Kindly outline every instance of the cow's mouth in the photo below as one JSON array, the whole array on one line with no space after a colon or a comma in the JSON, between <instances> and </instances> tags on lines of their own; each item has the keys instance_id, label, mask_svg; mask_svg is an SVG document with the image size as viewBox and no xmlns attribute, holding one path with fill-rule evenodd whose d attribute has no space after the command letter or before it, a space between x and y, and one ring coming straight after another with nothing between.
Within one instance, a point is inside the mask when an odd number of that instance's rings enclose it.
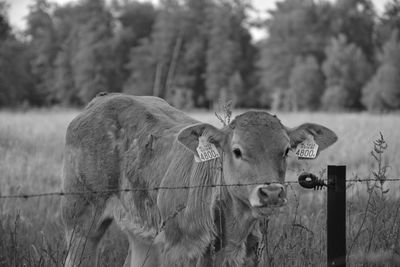
<instances>
[{"instance_id":1,"label":"cow's mouth","mask_svg":"<svg viewBox=\"0 0 400 267\"><path fill-rule=\"evenodd\" d=\"M272 204L263 206L253 207L252 210L254 217L266 217L279 214L282 210L282 208L286 206L285 203L281 203L283 204Z\"/></svg>"}]
</instances>

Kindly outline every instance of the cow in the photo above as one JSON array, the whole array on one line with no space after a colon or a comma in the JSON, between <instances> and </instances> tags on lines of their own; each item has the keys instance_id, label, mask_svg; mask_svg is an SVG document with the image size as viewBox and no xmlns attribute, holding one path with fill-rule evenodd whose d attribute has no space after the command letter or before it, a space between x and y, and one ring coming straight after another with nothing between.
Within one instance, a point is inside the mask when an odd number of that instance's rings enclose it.
<instances>
[{"instance_id":1,"label":"cow","mask_svg":"<svg viewBox=\"0 0 400 267\"><path fill-rule=\"evenodd\" d=\"M67 127L63 171L63 189L66 194L61 203L61 212L68 244L68 255L64 266L97 266L99 243L110 224L114 221L126 235L129 242L129 250L124 266L210 266L213 259L217 266L244 266L251 255L249 247L257 241L257 222L268 217L287 203L284 183L288 152L305 140L312 138L322 151L337 140L335 133L324 126L308 123L290 129L284 126L276 116L264 111L248 111L236 117L232 122L220 129L209 124L200 122L172 107L165 101L157 97L116 94L103 94L94 98L87 106ZM198 149L202 144L217 151L211 160L201 161Z\"/></svg>"}]
</instances>

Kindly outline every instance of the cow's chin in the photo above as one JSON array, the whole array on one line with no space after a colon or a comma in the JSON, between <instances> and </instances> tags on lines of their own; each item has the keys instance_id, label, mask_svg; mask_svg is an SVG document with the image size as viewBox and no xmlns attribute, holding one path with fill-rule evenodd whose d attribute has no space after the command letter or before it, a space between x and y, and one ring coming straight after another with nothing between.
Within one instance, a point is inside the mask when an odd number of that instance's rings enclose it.
<instances>
[{"instance_id":1,"label":"cow's chin","mask_svg":"<svg viewBox=\"0 0 400 267\"><path fill-rule=\"evenodd\" d=\"M252 207L252 213L253 217L258 218L264 218L276 215L278 215L282 210L285 205L267 205L269 206L264 206Z\"/></svg>"}]
</instances>

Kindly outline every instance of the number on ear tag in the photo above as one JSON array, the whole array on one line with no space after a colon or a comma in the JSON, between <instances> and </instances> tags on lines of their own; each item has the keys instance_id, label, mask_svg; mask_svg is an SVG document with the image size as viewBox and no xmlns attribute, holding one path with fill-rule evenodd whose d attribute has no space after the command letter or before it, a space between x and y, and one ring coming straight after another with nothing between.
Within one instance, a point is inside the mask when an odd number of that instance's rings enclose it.
<instances>
[{"instance_id":1,"label":"number on ear tag","mask_svg":"<svg viewBox=\"0 0 400 267\"><path fill-rule=\"evenodd\" d=\"M214 144L204 141L203 142L200 138L199 143L199 144L196 150L197 150L198 156L195 156L195 161L198 162L203 162L207 161L220 157L219 153L217 149Z\"/></svg>"},{"instance_id":2,"label":"number on ear tag","mask_svg":"<svg viewBox=\"0 0 400 267\"><path fill-rule=\"evenodd\" d=\"M307 139L298 145L295 152L299 159L312 159L316 158L318 150L318 146L313 139Z\"/></svg>"}]
</instances>

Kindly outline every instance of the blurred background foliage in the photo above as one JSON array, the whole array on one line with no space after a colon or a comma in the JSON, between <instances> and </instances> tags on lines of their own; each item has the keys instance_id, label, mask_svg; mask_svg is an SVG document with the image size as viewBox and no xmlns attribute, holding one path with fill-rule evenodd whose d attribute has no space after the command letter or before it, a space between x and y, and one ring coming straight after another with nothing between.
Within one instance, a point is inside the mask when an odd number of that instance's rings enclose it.
<instances>
[{"instance_id":1,"label":"blurred background foliage","mask_svg":"<svg viewBox=\"0 0 400 267\"><path fill-rule=\"evenodd\" d=\"M23 33L13 30L8 21L8 7L5 0L0 0L0 107L63 106L82 107L101 91L120 92L138 95L155 95L163 98L178 108L214 108L219 99L232 101L236 107L252 107L277 109L290 111L305 110L362 111L386 112L400 109L400 0L391 0L379 16L370 0L338 0L334 1L286 0L278 2L265 21L255 21L249 15L253 8L250 0L161 0L157 6L147 2L120 0L109 1L99 0L80 0L70 4L58 5L46 0L33 0L27 19L27 28ZM248 28L258 26L267 32L267 38L254 42Z\"/></svg>"}]
</instances>

